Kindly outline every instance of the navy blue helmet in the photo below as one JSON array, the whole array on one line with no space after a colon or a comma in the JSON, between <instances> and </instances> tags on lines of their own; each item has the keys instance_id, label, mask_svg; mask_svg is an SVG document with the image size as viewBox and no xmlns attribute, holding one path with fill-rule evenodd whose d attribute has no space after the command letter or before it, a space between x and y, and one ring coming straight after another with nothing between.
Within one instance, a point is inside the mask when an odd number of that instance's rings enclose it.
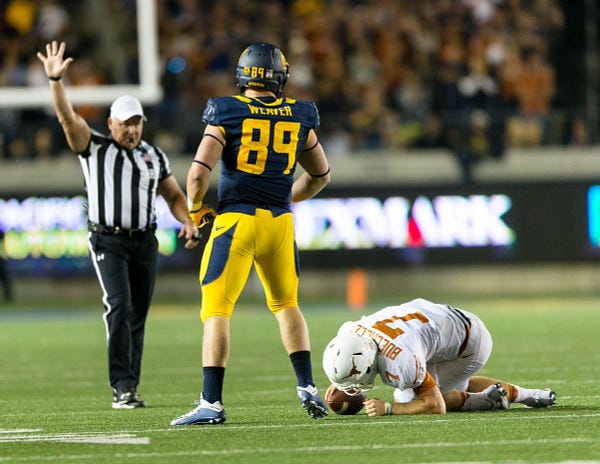
<instances>
[{"instance_id":1,"label":"navy blue helmet","mask_svg":"<svg viewBox=\"0 0 600 464\"><path fill-rule=\"evenodd\" d=\"M284 55L278 47L268 43L255 43L248 46L242 53L239 58L236 72L236 83L242 92L244 88L249 88L259 90L269 90L274 92L279 98L287 81L289 74L289 66Z\"/></svg>"}]
</instances>

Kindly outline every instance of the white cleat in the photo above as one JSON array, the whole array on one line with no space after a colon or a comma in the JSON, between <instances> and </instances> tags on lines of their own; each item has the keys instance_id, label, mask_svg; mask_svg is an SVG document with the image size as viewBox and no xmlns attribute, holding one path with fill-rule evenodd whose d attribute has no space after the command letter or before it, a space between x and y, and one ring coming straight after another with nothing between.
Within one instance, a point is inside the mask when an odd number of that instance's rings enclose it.
<instances>
[{"instance_id":1,"label":"white cleat","mask_svg":"<svg viewBox=\"0 0 600 464\"><path fill-rule=\"evenodd\" d=\"M548 388L544 390L531 390L533 394L518 402L529 408L545 408L554 405L556 402L556 393Z\"/></svg>"},{"instance_id":2,"label":"white cleat","mask_svg":"<svg viewBox=\"0 0 600 464\"><path fill-rule=\"evenodd\" d=\"M222 403L219 401L212 403L207 402L202 396L197 407L191 411L173 420L169 423L174 426L197 425L212 425L221 424L226 421L226 415Z\"/></svg>"},{"instance_id":3,"label":"white cleat","mask_svg":"<svg viewBox=\"0 0 600 464\"><path fill-rule=\"evenodd\" d=\"M488 409L495 410L508 410L510 405L506 397L507 393L502 387L500 383L498 383L488 387L481 392L484 396L484 400L489 403L491 407Z\"/></svg>"}]
</instances>

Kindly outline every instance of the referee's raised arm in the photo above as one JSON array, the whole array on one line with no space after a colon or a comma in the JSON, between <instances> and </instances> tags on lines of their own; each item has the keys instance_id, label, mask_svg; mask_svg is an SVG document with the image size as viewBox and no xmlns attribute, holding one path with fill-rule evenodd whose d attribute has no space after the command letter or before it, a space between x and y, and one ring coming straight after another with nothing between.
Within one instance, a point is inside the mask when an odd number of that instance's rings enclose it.
<instances>
[{"instance_id":1,"label":"referee's raised arm","mask_svg":"<svg viewBox=\"0 0 600 464\"><path fill-rule=\"evenodd\" d=\"M112 391L112 409L130 409L143 408L146 404L139 395L138 388L140 383L146 320L151 304L158 265L159 249L156 235L158 214L156 200L159 195L163 196L171 213L182 224L178 237L185 239L185 248L192 248L198 245L198 232L188 212L186 196L172 174L167 154L154 144L142 138L146 119L141 101L130 95L121 95L112 102L107 120L108 134L90 128L87 122L75 112L61 80L74 59L64 58L65 44L54 41L46 45L46 54L37 53L49 79L55 111L64 131L70 149L76 153L82 169L87 199L88 247L93 266L102 290L103 318L107 335L109 383Z\"/></svg>"},{"instance_id":2,"label":"referee's raised arm","mask_svg":"<svg viewBox=\"0 0 600 464\"><path fill-rule=\"evenodd\" d=\"M46 55L40 52L37 53L37 56L43 64L47 77L48 75L55 111L59 121L64 131L69 148L76 153L80 153L86 149L91 135L91 131L86 121L79 115L74 110L67 97L65 89L62 83L62 78L70 65L73 61L73 58L64 59L64 54L66 45L63 41L59 46L55 40L53 42L46 44Z\"/></svg>"}]
</instances>

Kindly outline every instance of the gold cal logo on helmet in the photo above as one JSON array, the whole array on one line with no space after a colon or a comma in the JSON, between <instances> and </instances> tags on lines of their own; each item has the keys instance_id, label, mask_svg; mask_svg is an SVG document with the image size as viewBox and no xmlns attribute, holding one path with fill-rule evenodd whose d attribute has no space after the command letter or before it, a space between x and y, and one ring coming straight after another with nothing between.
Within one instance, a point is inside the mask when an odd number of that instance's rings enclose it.
<instances>
[{"instance_id":1,"label":"gold cal logo on helmet","mask_svg":"<svg viewBox=\"0 0 600 464\"><path fill-rule=\"evenodd\" d=\"M282 65L283 68L285 71L288 66L287 60L286 60L285 56L281 50L279 51L280 55L280 58Z\"/></svg>"},{"instance_id":2,"label":"gold cal logo on helmet","mask_svg":"<svg viewBox=\"0 0 600 464\"><path fill-rule=\"evenodd\" d=\"M256 78L265 79L263 78L271 79L273 76L273 69L267 69L260 67L254 67L256 66L251 67L245 66L244 69L244 75L249 76L252 78Z\"/></svg>"}]
</instances>

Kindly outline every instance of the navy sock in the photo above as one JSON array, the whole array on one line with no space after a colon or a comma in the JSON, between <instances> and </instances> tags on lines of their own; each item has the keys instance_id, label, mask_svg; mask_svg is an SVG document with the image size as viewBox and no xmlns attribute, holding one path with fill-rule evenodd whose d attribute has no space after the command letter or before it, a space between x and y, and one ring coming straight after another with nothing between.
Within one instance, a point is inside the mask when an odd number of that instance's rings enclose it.
<instances>
[{"instance_id":1,"label":"navy sock","mask_svg":"<svg viewBox=\"0 0 600 464\"><path fill-rule=\"evenodd\" d=\"M225 367L216 367L203 367L203 390L202 395L205 400L211 403L218 401L222 402L222 395Z\"/></svg>"},{"instance_id":2,"label":"navy sock","mask_svg":"<svg viewBox=\"0 0 600 464\"><path fill-rule=\"evenodd\" d=\"M314 385L312 374L312 370L311 359L310 351L298 351L289 355L297 380L298 386L303 387L310 385Z\"/></svg>"}]
</instances>

